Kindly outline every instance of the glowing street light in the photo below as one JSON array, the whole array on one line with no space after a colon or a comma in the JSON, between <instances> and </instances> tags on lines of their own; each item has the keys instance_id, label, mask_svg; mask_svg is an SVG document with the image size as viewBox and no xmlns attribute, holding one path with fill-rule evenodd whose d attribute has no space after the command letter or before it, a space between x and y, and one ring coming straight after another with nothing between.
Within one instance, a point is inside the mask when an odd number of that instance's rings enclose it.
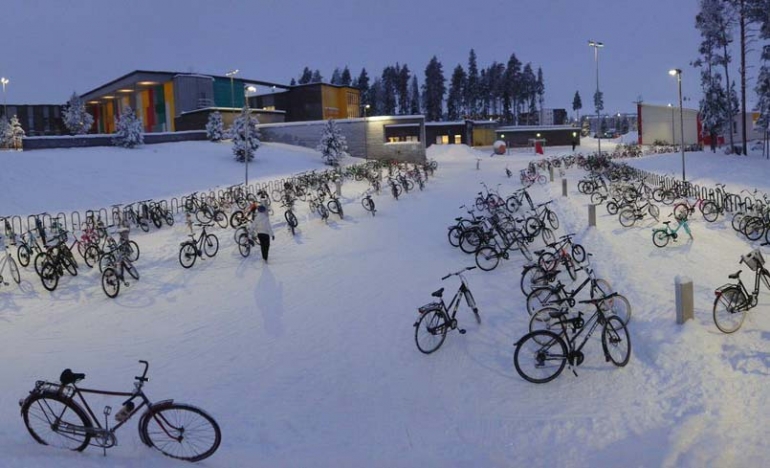
<instances>
[{"instance_id":1,"label":"glowing street light","mask_svg":"<svg viewBox=\"0 0 770 468\"><path fill-rule=\"evenodd\" d=\"M671 69L668 73L672 76L677 76L679 98L680 116L680 138L681 152L682 164L683 182L686 181L685 174L685 162L684 139L683 111L682 86L682 82L681 78L682 70L680 69Z\"/></svg>"}]
</instances>

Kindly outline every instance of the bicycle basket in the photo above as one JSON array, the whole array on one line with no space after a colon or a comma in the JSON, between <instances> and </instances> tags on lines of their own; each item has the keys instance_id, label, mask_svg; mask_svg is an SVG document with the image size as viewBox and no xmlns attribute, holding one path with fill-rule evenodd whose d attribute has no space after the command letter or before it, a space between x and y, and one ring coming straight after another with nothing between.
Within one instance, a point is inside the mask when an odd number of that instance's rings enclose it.
<instances>
[{"instance_id":1,"label":"bicycle basket","mask_svg":"<svg viewBox=\"0 0 770 468\"><path fill-rule=\"evenodd\" d=\"M741 261L749 268L753 271L756 271L765 264L765 260L760 250L758 249L754 249L749 253L741 257Z\"/></svg>"},{"instance_id":2,"label":"bicycle basket","mask_svg":"<svg viewBox=\"0 0 770 468\"><path fill-rule=\"evenodd\" d=\"M429 311L440 308L441 307L440 303L434 302L433 302L422 306L418 308L418 313L423 314Z\"/></svg>"}]
</instances>

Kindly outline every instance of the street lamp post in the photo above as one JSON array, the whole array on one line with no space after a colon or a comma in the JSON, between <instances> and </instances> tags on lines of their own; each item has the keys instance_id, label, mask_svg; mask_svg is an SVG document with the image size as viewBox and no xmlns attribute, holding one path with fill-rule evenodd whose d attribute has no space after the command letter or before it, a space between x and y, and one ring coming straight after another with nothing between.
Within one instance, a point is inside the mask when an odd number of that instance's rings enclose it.
<instances>
[{"instance_id":1,"label":"street lamp post","mask_svg":"<svg viewBox=\"0 0 770 468\"><path fill-rule=\"evenodd\" d=\"M11 81L5 77L1 77L3 78L0 78L0 83L2 84L4 101L4 116L7 120L7 108L6 89L6 85Z\"/></svg>"},{"instance_id":2,"label":"street lamp post","mask_svg":"<svg viewBox=\"0 0 770 468\"><path fill-rule=\"evenodd\" d=\"M669 75L677 77L678 87L679 100L680 116L680 140L681 152L682 164L683 182L686 181L685 174L685 161L684 138L683 111L682 86L682 82L681 78L682 70L680 69L669 69Z\"/></svg>"},{"instance_id":3,"label":"street lamp post","mask_svg":"<svg viewBox=\"0 0 770 468\"><path fill-rule=\"evenodd\" d=\"M672 145L675 145L675 128L674 109L672 103L668 103L668 106L671 110L671 121L672 137L671 141Z\"/></svg>"},{"instance_id":4,"label":"street lamp post","mask_svg":"<svg viewBox=\"0 0 770 468\"><path fill-rule=\"evenodd\" d=\"M599 48L603 47L605 45L601 42L597 42L592 40L588 40L589 46L593 47L595 51L596 77L596 93L597 99L599 96L599 69L598 52ZM598 150L600 156L601 154L601 135L599 135L600 129L600 120L601 122L600 114L600 110L598 105L596 109L597 115L597 126L598 146Z\"/></svg>"},{"instance_id":5,"label":"street lamp post","mask_svg":"<svg viewBox=\"0 0 770 468\"><path fill-rule=\"evenodd\" d=\"M234 77L239 71L237 68L226 73L225 75L230 78L231 84L231 110L234 109Z\"/></svg>"},{"instance_id":6,"label":"street lamp post","mask_svg":"<svg viewBox=\"0 0 770 468\"><path fill-rule=\"evenodd\" d=\"M248 175L249 159L247 156L245 163L245 187L248 187ZM252 85L245 88L245 91L252 92L250 93L254 93L258 90L257 89L256 87ZM250 131L251 131L250 122L250 112L249 114L249 120L247 123L249 130ZM246 95L244 91L244 99L246 99L246 104L248 104L247 96Z\"/></svg>"}]
</instances>

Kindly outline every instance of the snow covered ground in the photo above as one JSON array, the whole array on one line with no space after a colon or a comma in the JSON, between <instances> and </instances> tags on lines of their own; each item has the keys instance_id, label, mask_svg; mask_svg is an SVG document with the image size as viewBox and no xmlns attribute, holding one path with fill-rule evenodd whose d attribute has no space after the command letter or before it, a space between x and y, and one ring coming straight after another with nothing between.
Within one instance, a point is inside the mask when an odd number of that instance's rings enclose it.
<instances>
[{"instance_id":1,"label":"snow covered ground","mask_svg":"<svg viewBox=\"0 0 770 468\"><path fill-rule=\"evenodd\" d=\"M428 357L416 351L413 325L417 307L431 300L430 293L443 286L453 292L458 281L439 278L475 262L446 241L446 228L485 183L508 193L519 187L517 179L506 179L503 168L522 169L534 155L495 156L461 146L430 147L440 169L422 192L408 193L397 201L384 194L376 198L378 213L372 218L358 203L364 184L345 184L345 220L300 216L300 230L294 238L275 215L277 235L267 266L254 254L244 260L238 253L229 231L217 230L221 247L217 256L184 271L177 262L178 246L186 234L182 224L133 236L143 252L136 265L142 276L113 301L102 294L98 272L83 268L77 277L64 277L55 293L46 292L31 269L22 269L22 285L0 286L0 342L4 343L0 400L0 467L182 466L141 445L132 422L118 432L119 444L104 457L97 448L71 454L36 444L26 432L16 405L38 379L57 379L63 368L86 373L85 387L130 390L140 358L151 362L146 392L154 399L172 398L203 407L218 420L224 437L218 452L199 466L226 467L604 466L761 466L770 456L766 447L770 321L765 304L751 311L741 330L731 336L718 332L711 319L713 291L742 266L737 261L754 246L737 237L725 218L710 226L698 219L691 224L695 240L657 249L651 242L651 224L626 230L600 207L596 228L586 228L588 198L574 190L583 171L569 170L569 197L562 197L560 182L531 189L536 202L553 198L562 224L559 233L573 232L593 257L597 273L628 297L634 309L630 327L633 350L629 365L619 369L603 361L598 336L585 348L586 358L576 377L567 370L553 382L538 386L520 379L512 365L513 343L526 332L527 318L518 284L522 260L515 256L491 272L475 270L466 275L482 314L479 326L464 307L457 316L467 335L451 332L441 349ZM230 162L229 146L199 142L148 146L134 152L105 148L0 154L6 195L0 202L0 215L63 210L186 193L242 181L243 166ZM725 182L729 189L752 188L770 191L767 160L688 152L688 178L697 183ZM270 143L259 150L252 178L272 178L321 166L317 152ZM680 274L694 280L696 318L680 327L675 324L673 279ZM677 153L628 161L647 170L677 174L682 160ZM92 406L99 415L103 404L120 405L95 399ZM30 191L30 174L43 183ZM562 148L547 148L547 155L568 152Z\"/></svg>"}]
</instances>

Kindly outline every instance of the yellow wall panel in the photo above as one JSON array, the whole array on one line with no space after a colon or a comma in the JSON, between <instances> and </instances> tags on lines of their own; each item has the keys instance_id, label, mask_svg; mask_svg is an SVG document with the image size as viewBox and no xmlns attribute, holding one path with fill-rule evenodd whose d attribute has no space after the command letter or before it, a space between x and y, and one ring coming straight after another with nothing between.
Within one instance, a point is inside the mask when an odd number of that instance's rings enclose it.
<instances>
[{"instance_id":1,"label":"yellow wall panel","mask_svg":"<svg viewBox=\"0 0 770 468\"><path fill-rule=\"evenodd\" d=\"M175 108L173 88L173 83L169 81L169 82L164 83L163 87L164 89L164 96L166 107L166 128L170 131L175 131L174 117L175 115Z\"/></svg>"}]
</instances>

